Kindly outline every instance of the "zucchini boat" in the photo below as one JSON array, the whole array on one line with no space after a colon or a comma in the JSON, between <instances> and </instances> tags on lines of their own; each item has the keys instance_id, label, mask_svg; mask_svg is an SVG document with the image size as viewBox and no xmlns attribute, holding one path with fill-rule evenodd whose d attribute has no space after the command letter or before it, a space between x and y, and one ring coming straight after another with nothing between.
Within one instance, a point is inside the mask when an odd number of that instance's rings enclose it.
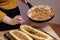
<instances>
[{"instance_id":1,"label":"zucchini boat","mask_svg":"<svg viewBox=\"0 0 60 40\"><path fill-rule=\"evenodd\" d=\"M28 25L21 25L20 28L21 30L31 37L35 40L52 40L54 39L47 34L43 32L32 27Z\"/></svg>"},{"instance_id":2,"label":"zucchini boat","mask_svg":"<svg viewBox=\"0 0 60 40\"><path fill-rule=\"evenodd\" d=\"M23 32L17 30L13 30L8 33L10 34L13 39L14 37L14 40L33 40L33 39Z\"/></svg>"}]
</instances>

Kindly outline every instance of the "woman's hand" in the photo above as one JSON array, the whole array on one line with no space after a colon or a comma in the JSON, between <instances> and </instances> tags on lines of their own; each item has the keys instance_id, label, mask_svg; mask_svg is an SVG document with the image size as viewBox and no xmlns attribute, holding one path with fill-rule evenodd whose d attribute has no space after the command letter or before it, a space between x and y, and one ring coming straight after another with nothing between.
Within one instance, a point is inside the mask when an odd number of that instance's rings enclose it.
<instances>
[{"instance_id":1,"label":"woman's hand","mask_svg":"<svg viewBox=\"0 0 60 40\"><path fill-rule=\"evenodd\" d=\"M19 14L18 16L16 16L13 18L7 17L9 16L4 16L3 20L1 21L3 22L10 25L22 24L25 22Z\"/></svg>"},{"instance_id":2,"label":"woman's hand","mask_svg":"<svg viewBox=\"0 0 60 40\"><path fill-rule=\"evenodd\" d=\"M12 20L13 23L16 24L23 24L25 22L21 16L19 15L17 16L15 16Z\"/></svg>"}]
</instances>

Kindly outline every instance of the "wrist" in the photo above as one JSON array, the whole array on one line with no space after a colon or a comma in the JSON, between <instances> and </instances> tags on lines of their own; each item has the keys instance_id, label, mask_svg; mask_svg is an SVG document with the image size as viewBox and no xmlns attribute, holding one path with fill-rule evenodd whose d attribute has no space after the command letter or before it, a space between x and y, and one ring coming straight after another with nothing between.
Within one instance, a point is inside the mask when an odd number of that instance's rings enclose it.
<instances>
[{"instance_id":1,"label":"wrist","mask_svg":"<svg viewBox=\"0 0 60 40\"><path fill-rule=\"evenodd\" d=\"M15 25L13 22L12 18L8 17L9 16L4 16L3 20L1 21L9 25Z\"/></svg>"}]
</instances>

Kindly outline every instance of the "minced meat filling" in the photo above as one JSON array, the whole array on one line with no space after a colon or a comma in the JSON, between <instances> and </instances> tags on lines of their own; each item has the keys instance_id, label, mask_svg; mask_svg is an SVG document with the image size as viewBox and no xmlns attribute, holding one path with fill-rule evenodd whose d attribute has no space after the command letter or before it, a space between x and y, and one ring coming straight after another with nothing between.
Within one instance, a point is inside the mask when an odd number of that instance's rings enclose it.
<instances>
[{"instance_id":1,"label":"minced meat filling","mask_svg":"<svg viewBox=\"0 0 60 40\"><path fill-rule=\"evenodd\" d=\"M41 34L33 29L27 27L27 29L25 26L25 30L31 34L38 36L38 37L47 38L45 35Z\"/></svg>"},{"instance_id":2,"label":"minced meat filling","mask_svg":"<svg viewBox=\"0 0 60 40\"><path fill-rule=\"evenodd\" d=\"M26 36L18 32L13 32L14 36L15 35L22 40L29 40Z\"/></svg>"},{"instance_id":3,"label":"minced meat filling","mask_svg":"<svg viewBox=\"0 0 60 40\"><path fill-rule=\"evenodd\" d=\"M36 7L36 8L31 10L31 11L28 12L28 15L30 15L30 18L36 20L45 20L51 18L54 14L54 10L52 8L48 9L47 7Z\"/></svg>"}]
</instances>

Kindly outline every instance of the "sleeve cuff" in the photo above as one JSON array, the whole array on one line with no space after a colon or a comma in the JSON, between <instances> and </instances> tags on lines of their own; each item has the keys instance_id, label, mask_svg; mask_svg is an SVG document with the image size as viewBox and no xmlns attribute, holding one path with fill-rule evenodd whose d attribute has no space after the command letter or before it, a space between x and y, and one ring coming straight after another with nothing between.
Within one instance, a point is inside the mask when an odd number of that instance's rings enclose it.
<instances>
[{"instance_id":1,"label":"sleeve cuff","mask_svg":"<svg viewBox=\"0 0 60 40\"><path fill-rule=\"evenodd\" d=\"M5 15L6 17L6 14L4 12L0 11L0 23Z\"/></svg>"}]
</instances>

